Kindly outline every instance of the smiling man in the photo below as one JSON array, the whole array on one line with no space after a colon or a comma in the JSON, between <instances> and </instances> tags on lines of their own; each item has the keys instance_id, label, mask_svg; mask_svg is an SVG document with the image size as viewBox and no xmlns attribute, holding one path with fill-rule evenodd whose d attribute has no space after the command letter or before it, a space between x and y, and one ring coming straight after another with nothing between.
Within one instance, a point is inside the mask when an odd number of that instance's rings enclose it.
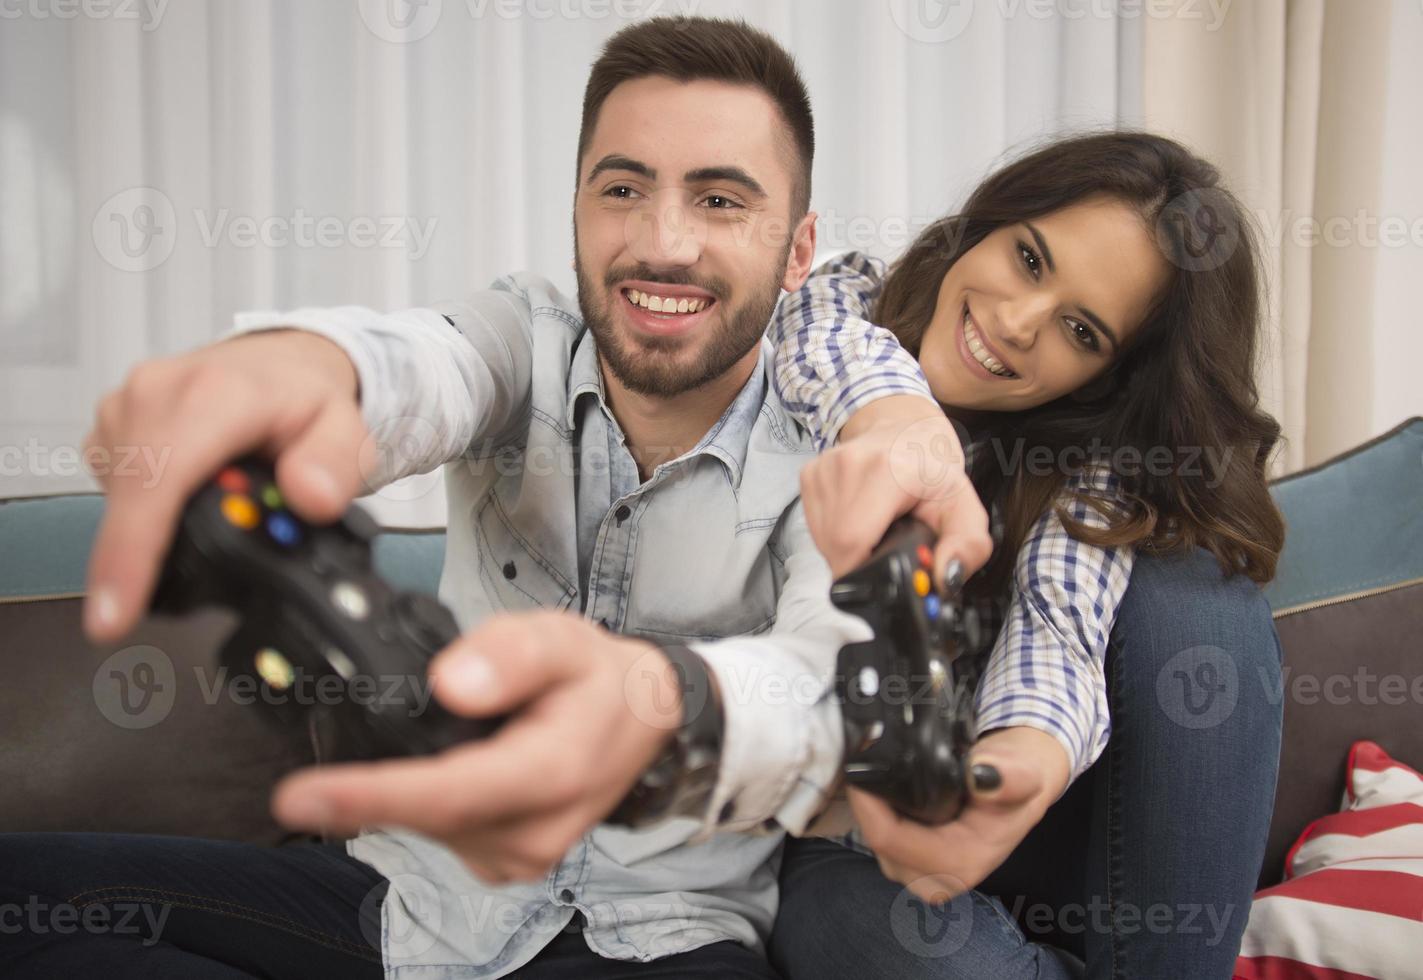
<instances>
[{"instance_id":1,"label":"smiling man","mask_svg":"<svg viewBox=\"0 0 1423 980\"><path fill-rule=\"evenodd\" d=\"M776 905L776 857L784 832L800 833L822 807L840 769L839 710L827 695L839 647L870 632L828 603L830 572L811 541L798 502L798 474L814 447L773 394L764 330L780 293L804 282L814 251L814 215L808 212L813 133L808 97L788 55L767 36L734 22L683 18L644 22L615 35L594 67L585 94L574 207L578 304L537 275L515 274L460 303L387 315L352 307L239 316L238 338L137 369L100 407L90 445L174 445L171 464L158 488L107 479L108 506L92 559L86 627L96 640L119 638L140 615L182 501L225 461L257 447L276 456L279 486L295 510L315 520L336 515L359 491L444 464L451 512L441 596L467 632L432 664L438 698L459 713L514 716L494 737L434 757L300 772L278 789L273 808L290 826L358 833L349 843L263 849L213 841L98 835L0 836L0 903L26 895L143 898L170 910L160 944L96 934L7 936L7 958L36 975L323 976L458 977L651 975L639 964L664 959L659 976L773 976L762 954ZM368 433L417 452L372 463Z\"/></svg>"}]
</instances>

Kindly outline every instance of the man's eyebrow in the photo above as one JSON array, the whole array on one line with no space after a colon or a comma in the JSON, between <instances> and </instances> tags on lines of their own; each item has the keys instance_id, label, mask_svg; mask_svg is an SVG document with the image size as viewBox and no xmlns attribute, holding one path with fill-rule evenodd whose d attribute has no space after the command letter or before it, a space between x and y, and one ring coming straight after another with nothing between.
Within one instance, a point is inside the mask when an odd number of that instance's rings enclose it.
<instances>
[{"instance_id":1,"label":"man's eyebrow","mask_svg":"<svg viewBox=\"0 0 1423 980\"><path fill-rule=\"evenodd\" d=\"M629 171L651 179L656 179L656 171L640 161L618 154L609 154L597 162L592 168L587 179L587 183L591 183L602 173L613 170Z\"/></svg>"},{"instance_id":2,"label":"man's eyebrow","mask_svg":"<svg viewBox=\"0 0 1423 980\"><path fill-rule=\"evenodd\" d=\"M763 197L767 196L763 187L748 173L743 168L727 165L699 168L686 172L683 179L688 183L701 183L717 181L726 181L738 184L753 194Z\"/></svg>"}]
</instances>

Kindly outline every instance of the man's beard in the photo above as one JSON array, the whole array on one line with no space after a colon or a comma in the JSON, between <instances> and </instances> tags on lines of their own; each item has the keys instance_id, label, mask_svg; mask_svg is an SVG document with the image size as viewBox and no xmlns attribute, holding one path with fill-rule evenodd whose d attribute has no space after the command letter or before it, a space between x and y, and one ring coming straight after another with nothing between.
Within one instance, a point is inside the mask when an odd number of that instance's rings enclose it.
<instances>
[{"instance_id":1,"label":"man's beard","mask_svg":"<svg viewBox=\"0 0 1423 980\"><path fill-rule=\"evenodd\" d=\"M722 376L761 341L777 302L789 252L788 244L778 267L763 288L753 289L736 309L727 308L728 287L724 280L713 278L703 280L686 273L656 272L644 265L610 269L603 282L611 303L627 302L616 284L632 278L672 285L689 285L705 290L717 299L712 315L720 315L721 323L712 337L704 339L700 358L692 363L678 363L677 355L689 345L689 337L641 336L631 345L613 326L611 310L600 308L596 292L584 271L575 244L575 264L579 304L584 320L594 337L603 363L626 388L642 395L665 398L692 391Z\"/></svg>"}]
</instances>

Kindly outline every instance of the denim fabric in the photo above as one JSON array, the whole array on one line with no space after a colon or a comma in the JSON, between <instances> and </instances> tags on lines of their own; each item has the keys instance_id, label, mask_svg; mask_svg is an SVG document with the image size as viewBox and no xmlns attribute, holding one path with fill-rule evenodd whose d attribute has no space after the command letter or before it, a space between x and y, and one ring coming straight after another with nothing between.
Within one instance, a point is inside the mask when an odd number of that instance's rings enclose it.
<instances>
[{"instance_id":1,"label":"denim fabric","mask_svg":"<svg viewBox=\"0 0 1423 980\"><path fill-rule=\"evenodd\" d=\"M255 976L321 978L380 978L380 906L388 884L374 869L346 855L341 844L294 844L273 848L235 842L153 835L31 833L0 835L0 972L7 978L45 980L62 977L177 978L184 980L233 980Z\"/></svg>"},{"instance_id":2,"label":"denim fabric","mask_svg":"<svg viewBox=\"0 0 1423 980\"><path fill-rule=\"evenodd\" d=\"M543 880L487 886L440 842L395 828L364 833L349 843L349 852L391 879L383 911L385 973L392 980L504 977L534 958L578 913L588 944L610 959L649 961L728 939L762 952L775 912L776 861L784 831L800 832L822 807L838 775L842 743L839 710L828 697L839 647L869 637L868 625L829 603L830 570L811 540L799 502L799 474L814 448L773 394L769 343L735 399L693 448L656 465L642 482L607 401L595 343L572 302L541 277L519 273L459 303L389 314L353 307L241 315L237 331L290 327L321 333L342 346L358 370L363 416L380 449L377 483L443 466L450 515L440 596L464 630L497 613L543 608L576 611L618 633L687 643L704 658L723 692L725 728L716 787L706 808L639 830L600 825L573 846Z\"/></svg>"},{"instance_id":3,"label":"denim fabric","mask_svg":"<svg viewBox=\"0 0 1423 980\"><path fill-rule=\"evenodd\" d=\"M1107 671L1114 733L1102 758L1066 792L1012 855L975 893L937 912L909 901L908 893L889 882L874 883L874 861L828 842L788 841L781 872L782 901L770 947L772 960L787 978L1025 978L1071 976L1075 958L1085 961L1085 977L1104 980L1229 980L1246 921L1267 834L1278 767L1281 726L1280 649L1267 606L1257 586L1239 576L1225 580L1210 555L1199 552L1179 558L1139 556L1109 647Z\"/></svg>"},{"instance_id":4,"label":"denim fabric","mask_svg":"<svg viewBox=\"0 0 1423 980\"><path fill-rule=\"evenodd\" d=\"M381 976L379 909L389 883L369 866L346 855L342 845L293 844L271 849L245 843L164 836L75 833L0 835L0 973L16 980L93 977L109 980L237 980L256 976L284 980L357 980ZM646 963L604 959L590 949L579 929L563 931L516 975L523 980L697 977L716 978L775 978L763 955L726 940Z\"/></svg>"}]
</instances>

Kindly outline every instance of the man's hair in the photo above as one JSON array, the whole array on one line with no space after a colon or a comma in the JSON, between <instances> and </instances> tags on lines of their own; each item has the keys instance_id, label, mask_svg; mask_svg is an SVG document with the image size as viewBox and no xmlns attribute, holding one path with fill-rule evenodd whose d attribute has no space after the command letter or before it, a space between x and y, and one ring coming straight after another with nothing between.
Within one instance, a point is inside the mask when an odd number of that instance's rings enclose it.
<instances>
[{"instance_id":1,"label":"man's hair","mask_svg":"<svg viewBox=\"0 0 1423 980\"><path fill-rule=\"evenodd\" d=\"M814 146L813 121L808 93L790 54L768 35L739 21L696 17L665 17L650 19L622 29L609 40L591 71L585 91L577 156L580 168L604 101L618 84L643 77L662 76L678 81L710 80L752 86L764 92L776 104L788 127L799 165L793 167L792 218L797 221L808 211Z\"/></svg>"}]
</instances>

